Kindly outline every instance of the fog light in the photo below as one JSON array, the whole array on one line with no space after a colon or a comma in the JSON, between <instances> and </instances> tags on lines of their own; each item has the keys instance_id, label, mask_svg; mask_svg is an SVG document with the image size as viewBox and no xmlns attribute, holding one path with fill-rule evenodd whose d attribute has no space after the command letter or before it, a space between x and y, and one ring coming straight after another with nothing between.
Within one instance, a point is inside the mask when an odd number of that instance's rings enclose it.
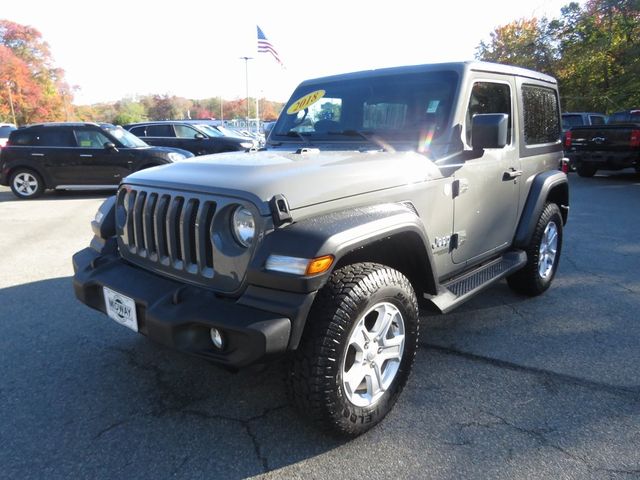
<instances>
[{"instance_id":1,"label":"fog light","mask_svg":"<svg viewBox=\"0 0 640 480\"><path fill-rule=\"evenodd\" d=\"M210 334L211 340L214 346L218 349L222 349L224 342L223 343L223 338L221 333L218 329L214 328L210 328Z\"/></svg>"}]
</instances>

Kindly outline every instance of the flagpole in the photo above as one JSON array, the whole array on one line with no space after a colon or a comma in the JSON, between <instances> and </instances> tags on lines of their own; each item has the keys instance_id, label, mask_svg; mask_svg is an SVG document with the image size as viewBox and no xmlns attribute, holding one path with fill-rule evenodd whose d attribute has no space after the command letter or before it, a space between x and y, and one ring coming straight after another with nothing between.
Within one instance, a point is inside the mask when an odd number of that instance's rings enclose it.
<instances>
[{"instance_id":1,"label":"flagpole","mask_svg":"<svg viewBox=\"0 0 640 480\"><path fill-rule=\"evenodd\" d=\"M253 57L244 56L239 58L245 61L245 65L246 87L246 103L247 107L246 118L246 124L248 130L249 128L249 123L250 119L249 108L250 107L249 100L249 88L248 65L248 61L253 59Z\"/></svg>"}]
</instances>

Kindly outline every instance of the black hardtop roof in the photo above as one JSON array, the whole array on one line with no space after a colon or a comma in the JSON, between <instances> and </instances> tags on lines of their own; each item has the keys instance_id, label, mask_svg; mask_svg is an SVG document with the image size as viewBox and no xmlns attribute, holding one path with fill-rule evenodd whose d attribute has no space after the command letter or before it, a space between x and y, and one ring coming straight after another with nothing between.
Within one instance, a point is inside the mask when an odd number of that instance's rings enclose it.
<instances>
[{"instance_id":1,"label":"black hardtop roof","mask_svg":"<svg viewBox=\"0 0 640 480\"><path fill-rule=\"evenodd\" d=\"M306 80L301 83L300 86L312 85L318 83L323 83L329 81L338 81L389 75L410 74L443 71L455 71L461 74L467 71L475 71L510 75L533 79L556 85L557 81L551 76L538 72L524 68L495 63L474 61L465 61L461 62L439 63L396 67L368 70L322 77Z\"/></svg>"}]
</instances>

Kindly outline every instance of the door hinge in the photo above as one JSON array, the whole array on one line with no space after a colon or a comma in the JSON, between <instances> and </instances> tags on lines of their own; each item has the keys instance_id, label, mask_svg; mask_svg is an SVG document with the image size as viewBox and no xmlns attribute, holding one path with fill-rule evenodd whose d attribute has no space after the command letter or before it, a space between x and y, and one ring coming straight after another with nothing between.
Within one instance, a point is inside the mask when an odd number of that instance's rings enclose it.
<instances>
[{"instance_id":1,"label":"door hinge","mask_svg":"<svg viewBox=\"0 0 640 480\"><path fill-rule=\"evenodd\" d=\"M468 190L468 185L469 185L467 180L463 178L464 179L457 179L453 181L452 186L452 198L454 199Z\"/></svg>"}]
</instances>

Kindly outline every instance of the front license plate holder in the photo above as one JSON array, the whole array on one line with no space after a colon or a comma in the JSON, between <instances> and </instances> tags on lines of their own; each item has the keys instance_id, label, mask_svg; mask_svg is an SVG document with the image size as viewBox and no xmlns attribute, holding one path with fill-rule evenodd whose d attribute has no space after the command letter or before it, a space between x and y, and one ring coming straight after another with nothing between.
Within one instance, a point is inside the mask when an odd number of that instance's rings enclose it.
<instances>
[{"instance_id":1,"label":"front license plate holder","mask_svg":"<svg viewBox=\"0 0 640 480\"><path fill-rule=\"evenodd\" d=\"M107 315L116 322L138 333L138 326L135 301L131 298L103 286L103 291Z\"/></svg>"}]
</instances>

